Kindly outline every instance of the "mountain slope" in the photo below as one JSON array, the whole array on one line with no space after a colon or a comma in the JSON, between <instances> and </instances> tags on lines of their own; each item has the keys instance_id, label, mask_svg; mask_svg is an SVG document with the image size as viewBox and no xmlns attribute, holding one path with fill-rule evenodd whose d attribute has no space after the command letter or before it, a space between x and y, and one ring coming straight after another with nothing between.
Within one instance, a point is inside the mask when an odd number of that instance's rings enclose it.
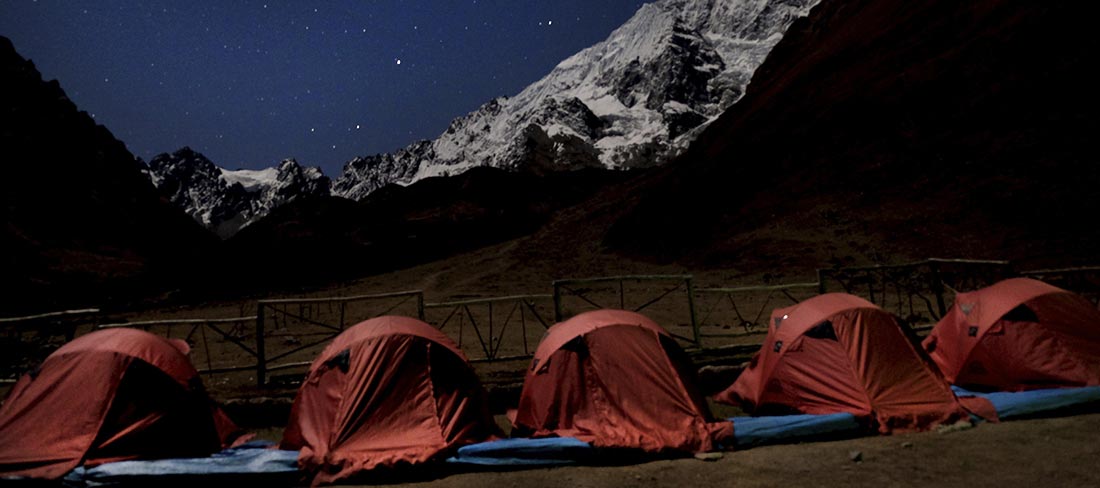
<instances>
[{"instance_id":1,"label":"mountain slope","mask_svg":"<svg viewBox=\"0 0 1100 488\"><path fill-rule=\"evenodd\" d=\"M106 300L136 292L148 293L155 278L159 286L179 286L166 278L195 264L199 255L211 250L212 237L182 213L161 200L142 172L141 164L105 127L96 124L88 114L77 110L56 81L44 82L32 63L20 57L8 39L0 37L0 146L5 154L0 182L0 246L3 250L0 289L4 295L0 308L5 314L75 305L101 305Z\"/></svg>"},{"instance_id":2,"label":"mountain slope","mask_svg":"<svg viewBox=\"0 0 1100 488\"><path fill-rule=\"evenodd\" d=\"M163 195L197 221L223 238L231 236L244 226L270 213L272 209L295 199L329 195L330 180L317 168L304 168L292 159L285 160L276 166L260 170L229 170L218 167L203 155L185 147L171 154L159 154L148 163L148 174L153 183Z\"/></svg>"},{"instance_id":3,"label":"mountain slope","mask_svg":"<svg viewBox=\"0 0 1100 488\"><path fill-rule=\"evenodd\" d=\"M1100 214L1100 173L1093 165L1092 134L1097 133L1097 95L1087 71L1098 41L1089 34L1096 7L1016 1L955 2L944 0L914 3L897 0L823 0L805 20L796 22L758 70L744 98L704 131L684 156L632 178L593 189L588 196L548 214L533 232L519 228L511 240L465 252L432 254L409 251L390 269L423 264L365 279L357 292L420 287L444 296L475 292L486 296L543 292L550 279L599 275L691 272L710 285L811 280L819 267L900 262L932 256L1014 259L1023 267L1092 263L1100 259L1100 231L1078 216ZM317 227L313 216L299 219L268 219L254 230L292 221L295 228L274 233L278 237ZM420 195L394 207L398 209L432 193L424 183L454 179L425 180L401 189ZM373 221L350 212L335 219L369 230ZM378 264L388 253L361 252L362 260ZM338 261L316 265L321 271L362 263ZM436 235L463 235L468 227L454 226ZM270 242L271 234L250 236L249 245ZM329 245L316 245L311 254L325 258ZM404 229L392 228L397 242ZM445 204L428 214L440 216Z\"/></svg>"},{"instance_id":4,"label":"mountain slope","mask_svg":"<svg viewBox=\"0 0 1100 488\"><path fill-rule=\"evenodd\" d=\"M750 77L793 20L804 16L817 0L664 0L645 5L607 39L563 61L552 72L511 98L503 97L490 101L476 111L453 121L449 128L435 140L418 142L396 153L360 158L348 162L333 188L335 194L356 200L389 183L407 184L426 177L453 175L474 167L564 169L587 167L628 168L654 165L677 153L701 128L740 98Z\"/></svg>"},{"instance_id":5,"label":"mountain slope","mask_svg":"<svg viewBox=\"0 0 1100 488\"><path fill-rule=\"evenodd\" d=\"M824 0L807 20L795 24L757 71L745 97L705 131L678 163L649 176L644 196L608 232L603 242L619 252L654 259L728 266L784 268L885 261L933 255L1011 258L1037 263L1096 260L1100 255L1100 232L1077 217L1100 213L1100 175L1093 158L1100 100L1088 72L1099 43L1090 28L1100 7L1090 3L999 1Z\"/></svg>"},{"instance_id":6,"label":"mountain slope","mask_svg":"<svg viewBox=\"0 0 1100 488\"><path fill-rule=\"evenodd\" d=\"M337 197L301 199L275 209L269 216L247 227L227 242L225 260L235 271L222 283L235 288L233 280L258 283L268 286L299 286L389 271L451 256L534 233L557 212L589 198L606 185L630 176L627 172L612 172L595 169L539 175L527 172L511 172L490 168L476 168L455 177L425 179L407 187L390 185L357 202Z\"/></svg>"}]
</instances>

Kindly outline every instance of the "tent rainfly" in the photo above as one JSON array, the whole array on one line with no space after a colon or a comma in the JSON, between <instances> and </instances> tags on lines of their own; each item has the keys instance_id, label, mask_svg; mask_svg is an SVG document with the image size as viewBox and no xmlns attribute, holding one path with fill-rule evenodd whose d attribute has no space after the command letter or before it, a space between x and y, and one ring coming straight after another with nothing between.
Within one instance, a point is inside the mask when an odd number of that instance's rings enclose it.
<instances>
[{"instance_id":1,"label":"tent rainfly","mask_svg":"<svg viewBox=\"0 0 1100 488\"><path fill-rule=\"evenodd\" d=\"M365 321L348 329L335 338L312 364L292 406L291 417L282 441L282 449L300 450L299 466L312 477L313 485L329 484L350 480L372 471L441 461L459 447L495 437L500 432L489 412L485 393L465 356L447 336L424 322L406 317L386 316Z\"/></svg>"},{"instance_id":2,"label":"tent rainfly","mask_svg":"<svg viewBox=\"0 0 1100 488\"><path fill-rule=\"evenodd\" d=\"M952 392L949 385L908 338L892 315L864 299L846 294L833 293L817 296L790 307L773 310L767 335L761 349L733 385L715 397L720 402L740 405L754 415L798 413L811 414L849 413L871 421L881 433L924 430L939 424L967 419L968 415Z\"/></svg>"},{"instance_id":3,"label":"tent rainfly","mask_svg":"<svg viewBox=\"0 0 1100 488\"><path fill-rule=\"evenodd\" d=\"M1039 281L1025 278L1012 278L970 293L959 293L950 311L934 328L922 344L950 382L976 391L1019 391L1058 387L1100 386L1100 310L1083 297Z\"/></svg>"},{"instance_id":4,"label":"tent rainfly","mask_svg":"<svg viewBox=\"0 0 1100 488\"><path fill-rule=\"evenodd\" d=\"M199 376L187 357L189 347L183 341L166 339L143 331L130 329L99 330L80 337L51 353L38 368L19 379L0 408L0 478L58 479L79 465L92 466L115 461L209 456L227 446L240 432L206 394Z\"/></svg>"},{"instance_id":5,"label":"tent rainfly","mask_svg":"<svg viewBox=\"0 0 1100 488\"><path fill-rule=\"evenodd\" d=\"M538 347L526 377L514 423L513 435L574 437L598 447L639 449L649 452L704 452L732 445L733 425L729 422L716 422L694 382L695 376L690 360L666 331L648 318L633 312L613 310L600 310L580 314L549 329Z\"/></svg>"}]
</instances>

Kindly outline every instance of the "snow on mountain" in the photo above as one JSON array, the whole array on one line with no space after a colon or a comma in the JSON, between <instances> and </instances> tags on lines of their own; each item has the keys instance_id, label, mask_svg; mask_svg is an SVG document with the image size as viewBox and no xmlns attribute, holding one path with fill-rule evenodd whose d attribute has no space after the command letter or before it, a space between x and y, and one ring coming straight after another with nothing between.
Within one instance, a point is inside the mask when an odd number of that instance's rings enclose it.
<instances>
[{"instance_id":1,"label":"snow on mountain","mask_svg":"<svg viewBox=\"0 0 1100 488\"><path fill-rule=\"evenodd\" d=\"M222 237L229 237L247 224L267 214L275 207L304 196L330 194L330 180L317 168L304 168L292 159L284 160L277 166L260 170L228 170L220 168L200 153L185 147L171 154L159 154L148 163L148 176L161 193L196 220Z\"/></svg>"},{"instance_id":2,"label":"snow on mountain","mask_svg":"<svg viewBox=\"0 0 1100 488\"><path fill-rule=\"evenodd\" d=\"M333 194L357 200L387 183L408 184L427 177L453 175L479 165L511 169L563 170L589 166L623 169L659 164L678 154L699 131L740 98L755 71L792 22L807 15L818 0L664 0L644 5L635 15L603 41L563 61L546 76L511 98L501 97L454 121L436 140L420 141L394 153L357 158L345 164L343 173L333 184Z\"/></svg>"},{"instance_id":3,"label":"snow on mountain","mask_svg":"<svg viewBox=\"0 0 1100 488\"><path fill-rule=\"evenodd\" d=\"M244 169L236 170L228 170L220 167L222 179L229 184L240 184L245 190L250 191L262 190L262 188L276 185L278 180L278 169L274 167L258 170L248 170Z\"/></svg>"}]
</instances>

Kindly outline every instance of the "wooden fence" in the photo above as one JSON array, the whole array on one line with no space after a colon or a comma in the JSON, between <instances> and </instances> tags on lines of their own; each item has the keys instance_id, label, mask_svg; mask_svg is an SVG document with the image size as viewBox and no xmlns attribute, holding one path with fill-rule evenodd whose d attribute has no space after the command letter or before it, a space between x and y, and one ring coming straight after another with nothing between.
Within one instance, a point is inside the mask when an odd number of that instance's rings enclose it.
<instances>
[{"instance_id":1,"label":"wooden fence","mask_svg":"<svg viewBox=\"0 0 1100 488\"><path fill-rule=\"evenodd\" d=\"M1087 298L1096 304L1100 304L1100 266L1088 266L1086 267L1078 267L1034 270L1021 273L1022 276L1028 277L1040 280L1061 288L1073 291Z\"/></svg>"},{"instance_id":2,"label":"wooden fence","mask_svg":"<svg viewBox=\"0 0 1100 488\"><path fill-rule=\"evenodd\" d=\"M257 360L255 367L257 385L266 385L268 373L290 369L299 369L309 365L326 343L350 326L367 319L384 315L399 314L410 315L424 320L424 297L421 290L362 295L346 297L296 298L258 301L255 332Z\"/></svg>"},{"instance_id":3,"label":"wooden fence","mask_svg":"<svg viewBox=\"0 0 1100 488\"><path fill-rule=\"evenodd\" d=\"M890 311L915 330L922 333L947 312L956 292L973 290L1011 276L1030 276L1082 294L1094 301L1100 300L1100 266L1036 270L1016 274L1007 261L930 259L906 264L818 270L818 282L760 286L695 288L692 275L630 275L558 280L553 282L553 294L508 296L426 303L421 290L345 297L301 298L257 301L255 315L212 319L183 319L105 324L95 328L135 327L186 340L193 346L192 359L203 374L255 371L256 385L265 386L273 372L306 367L325 344L349 326L369 318L389 314L415 316L450 334L473 361L496 361L530 357L549 325L590 309L613 308L643 312L666 327L673 336L695 348L753 348L755 343L743 338L765 333L771 309L792 305L818 293L841 291L861 296ZM8 382L74 335L82 325L97 324L102 315L96 308L0 319L0 382Z\"/></svg>"},{"instance_id":4,"label":"wooden fence","mask_svg":"<svg viewBox=\"0 0 1100 488\"><path fill-rule=\"evenodd\" d=\"M694 346L701 344L696 313L693 279L692 275L624 275L614 276L557 280L553 282L553 293L555 321L559 322L570 316L586 311L607 308L644 312L658 323L663 324L672 336Z\"/></svg>"},{"instance_id":5,"label":"wooden fence","mask_svg":"<svg viewBox=\"0 0 1100 488\"><path fill-rule=\"evenodd\" d=\"M130 328L137 328L169 338L176 338L186 341L192 348L190 357L199 372L205 374L214 374L253 370L263 359L255 348L255 343L249 344L248 340L252 335L252 327L256 322L257 316L208 319L184 319L126 322L96 325L95 329ZM241 352L252 358L248 365L241 365ZM226 343L234 347L220 347Z\"/></svg>"},{"instance_id":6,"label":"wooden fence","mask_svg":"<svg viewBox=\"0 0 1100 488\"><path fill-rule=\"evenodd\" d=\"M818 292L822 294L832 291L841 291L863 297L898 316L904 322L910 324L934 323L945 315L957 292L977 289L1016 275L1008 261L949 259L929 259L922 261L893 265L823 269L818 271Z\"/></svg>"},{"instance_id":7,"label":"wooden fence","mask_svg":"<svg viewBox=\"0 0 1100 488\"><path fill-rule=\"evenodd\" d=\"M427 321L452 337L457 336L457 343L472 361L493 361L526 358L531 356L542 335L552 324L548 320L552 295L518 295L510 296L453 301L425 304Z\"/></svg>"},{"instance_id":8,"label":"wooden fence","mask_svg":"<svg viewBox=\"0 0 1100 488\"><path fill-rule=\"evenodd\" d=\"M53 351L76 336L80 327L90 328L100 318L100 310L95 308L68 310L18 317L0 318L0 376L0 384L12 383L17 380L18 376L40 362Z\"/></svg>"},{"instance_id":9,"label":"wooden fence","mask_svg":"<svg viewBox=\"0 0 1100 488\"><path fill-rule=\"evenodd\" d=\"M773 308L783 307L796 304L817 292L820 284L816 283L799 283L762 286L752 286L728 288L699 288L695 290L698 297L696 302L700 307L700 338L715 337L732 337L767 332L767 321ZM738 327L741 331L725 331Z\"/></svg>"}]
</instances>

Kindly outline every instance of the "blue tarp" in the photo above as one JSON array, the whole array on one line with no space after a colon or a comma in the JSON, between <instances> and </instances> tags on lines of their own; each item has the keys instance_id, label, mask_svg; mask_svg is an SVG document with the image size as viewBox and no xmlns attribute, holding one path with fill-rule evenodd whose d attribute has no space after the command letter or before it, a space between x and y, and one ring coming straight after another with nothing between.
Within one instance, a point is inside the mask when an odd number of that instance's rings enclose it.
<instances>
[{"instance_id":1,"label":"blue tarp","mask_svg":"<svg viewBox=\"0 0 1100 488\"><path fill-rule=\"evenodd\" d=\"M246 444L240 447L224 450L209 457L199 458L125 461L103 464L92 468L78 467L66 476L65 481L69 486L93 486L123 483L134 483L144 480L151 482L168 482L174 480L193 480L200 483L204 480L232 478L243 482L276 480L280 479L293 480L297 478L297 464L298 452L265 448L273 444L261 441Z\"/></svg>"},{"instance_id":2,"label":"blue tarp","mask_svg":"<svg viewBox=\"0 0 1100 488\"><path fill-rule=\"evenodd\" d=\"M848 413L838 413L823 415L803 415L744 417L735 417L730 419L734 424L736 447L741 448L757 445L781 443L832 436L841 436L858 432L861 427L855 416Z\"/></svg>"},{"instance_id":3,"label":"blue tarp","mask_svg":"<svg viewBox=\"0 0 1100 488\"><path fill-rule=\"evenodd\" d=\"M551 437L534 439L520 438L491 441L474 444L461 447L453 457L447 459L447 463L487 466L550 466L571 464L590 459L594 450L590 444L571 437Z\"/></svg>"},{"instance_id":4,"label":"blue tarp","mask_svg":"<svg viewBox=\"0 0 1100 488\"><path fill-rule=\"evenodd\" d=\"M469 445L459 449L455 456L448 459L447 463L483 466L511 467L563 465L599 461L598 450L589 444L574 438L552 438L527 439L521 438L492 441ZM736 446L740 448L763 444L788 442L825 437L849 435L860 431L861 427L855 416L847 413L825 415L798 415L767 417L737 417L730 419L734 424Z\"/></svg>"},{"instance_id":5,"label":"blue tarp","mask_svg":"<svg viewBox=\"0 0 1100 488\"><path fill-rule=\"evenodd\" d=\"M1088 387L1047 389L1018 392L996 392L988 393L972 392L956 385L951 387L958 397L974 396L984 398L990 401L996 409L999 418L1003 420L1024 416L1051 412L1066 408L1093 403L1100 403L1100 386Z\"/></svg>"}]
</instances>

